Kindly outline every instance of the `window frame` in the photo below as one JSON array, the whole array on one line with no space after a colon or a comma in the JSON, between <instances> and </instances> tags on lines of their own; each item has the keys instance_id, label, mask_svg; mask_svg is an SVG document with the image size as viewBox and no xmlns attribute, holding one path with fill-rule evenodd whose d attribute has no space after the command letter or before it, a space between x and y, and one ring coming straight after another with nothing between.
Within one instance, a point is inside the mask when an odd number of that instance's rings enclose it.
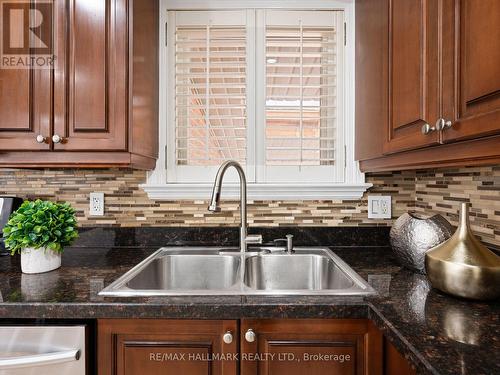
<instances>
[{"instance_id":1,"label":"window frame","mask_svg":"<svg viewBox=\"0 0 500 375\"><path fill-rule=\"evenodd\" d=\"M175 82L175 72L168 68L168 61L174 57L170 55L172 41L175 34L175 22L168 22L168 11L173 10L256 10L260 9L293 10L342 10L344 14L346 41L344 49L344 108L343 147L341 142L338 148L343 150L343 162L341 166L343 174L343 182L312 182L300 183L296 182L248 183L248 199L271 200L360 199L365 191L373 185L365 182L364 174L360 172L358 162L354 160L354 102L355 98L354 85L354 0L310 0L305 8L302 0L237 0L160 0L160 51L159 55L160 71L159 94L159 157L154 171L148 173L147 182L141 186L151 199L160 200L185 199L208 199L212 188L212 181L191 183L176 182L175 172L167 153L171 151L171 140L175 138L175 126L167 126L167 122L171 123L175 109L173 100L168 100L168 93L172 92L172 86ZM224 190L224 198L237 198L239 193L236 173L229 173ZM247 170L249 182L262 178L261 166ZM252 100L255 96L255 85L247 85L248 93L247 99ZM249 137L247 141L247 149L255 149L254 137ZM255 45L248 44L248 54L254 53ZM259 119L248 118L247 128L253 128L248 124ZM247 75L254 76L260 72L247 71ZM214 177L218 167L209 168ZM262 114L249 112L248 116L262 116ZM249 14L259 14L255 12L247 12L247 20ZM256 64L247 64L253 69ZM261 69L266 69L263 63ZM257 126L253 131L259 131Z\"/></svg>"}]
</instances>

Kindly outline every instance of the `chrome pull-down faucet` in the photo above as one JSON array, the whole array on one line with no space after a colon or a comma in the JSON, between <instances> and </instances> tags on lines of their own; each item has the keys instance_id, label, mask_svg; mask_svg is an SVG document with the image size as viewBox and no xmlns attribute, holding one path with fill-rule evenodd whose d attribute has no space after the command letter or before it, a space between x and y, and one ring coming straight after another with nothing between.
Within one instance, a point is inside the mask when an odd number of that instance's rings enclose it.
<instances>
[{"instance_id":1,"label":"chrome pull-down faucet","mask_svg":"<svg viewBox=\"0 0 500 375\"><path fill-rule=\"evenodd\" d=\"M220 212L221 210L219 205L220 201L222 182L225 173L229 167L234 167L237 171L239 176L240 184L240 251L244 253L247 249L247 244L262 244L262 235L248 235L247 230L248 225L247 222L247 190L246 177L243 169L239 163L232 160L230 160L223 163L220 167L217 173L208 210L214 212Z\"/></svg>"}]
</instances>

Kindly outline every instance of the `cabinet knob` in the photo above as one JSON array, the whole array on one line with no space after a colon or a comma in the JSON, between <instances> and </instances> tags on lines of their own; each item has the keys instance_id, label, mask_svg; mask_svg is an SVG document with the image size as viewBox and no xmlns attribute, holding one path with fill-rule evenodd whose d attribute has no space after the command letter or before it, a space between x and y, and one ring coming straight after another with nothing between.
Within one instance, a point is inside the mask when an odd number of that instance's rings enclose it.
<instances>
[{"instance_id":1,"label":"cabinet knob","mask_svg":"<svg viewBox=\"0 0 500 375\"><path fill-rule=\"evenodd\" d=\"M47 138L40 134L36 136L36 142L42 144L42 143L46 143L47 139Z\"/></svg>"},{"instance_id":2,"label":"cabinet knob","mask_svg":"<svg viewBox=\"0 0 500 375\"><path fill-rule=\"evenodd\" d=\"M255 341L256 337L256 336L255 332L251 329L248 329L245 334L245 337L246 341L251 343Z\"/></svg>"},{"instance_id":3,"label":"cabinet knob","mask_svg":"<svg viewBox=\"0 0 500 375\"><path fill-rule=\"evenodd\" d=\"M437 120L435 128L436 128L436 130L440 131L448 129L452 127L452 121L443 119L444 118L441 118Z\"/></svg>"},{"instance_id":4,"label":"cabinet knob","mask_svg":"<svg viewBox=\"0 0 500 375\"><path fill-rule=\"evenodd\" d=\"M231 332L232 331L228 331L223 335L223 339L224 343L229 344L231 344L233 340L233 336Z\"/></svg>"},{"instance_id":5,"label":"cabinet knob","mask_svg":"<svg viewBox=\"0 0 500 375\"><path fill-rule=\"evenodd\" d=\"M62 143L64 140L65 139L57 134L56 134L52 136L52 139L53 143L57 144L58 143Z\"/></svg>"},{"instance_id":6,"label":"cabinet knob","mask_svg":"<svg viewBox=\"0 0 500 375\"><path fill-rule=\"evenodd\" d=\"M428 124L427 123L423 125L421 129L422 134L426 135L431 133L435 131L436 131L436 127L432 126L432 127Z\"/></svg>"}]
</instances>

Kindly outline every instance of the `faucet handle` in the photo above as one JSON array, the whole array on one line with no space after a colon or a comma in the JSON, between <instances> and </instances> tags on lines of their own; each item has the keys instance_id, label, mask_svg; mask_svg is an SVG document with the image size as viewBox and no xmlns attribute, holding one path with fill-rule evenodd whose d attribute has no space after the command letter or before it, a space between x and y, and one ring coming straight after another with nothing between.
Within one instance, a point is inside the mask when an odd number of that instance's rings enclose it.
<instances>
[{"instance_id":1,"label":"faucet handle","mask_svg":"<svg viewBox=\"0 0 500 375\"><path fill-rule=\"evenodd\" d=\"M276 239L273 241L277 247L277 245L278 242L286 242L286 249L289 254L293 253L295 252L293 248L293 238L294 236L290 234L287 234L285 239Z\"/></svg>"},{"instance_id":2,"label":"faucet handle","mask_svg":"<svg viewBox=\"0 0 500 375\"><path fill-rule=\"evenodd\" d=\"M245 237L245 242L248 244L262 244L263 240L262 235L258 234L254 235L247 235L246 239Z\"/></svg>"}]
</instances>

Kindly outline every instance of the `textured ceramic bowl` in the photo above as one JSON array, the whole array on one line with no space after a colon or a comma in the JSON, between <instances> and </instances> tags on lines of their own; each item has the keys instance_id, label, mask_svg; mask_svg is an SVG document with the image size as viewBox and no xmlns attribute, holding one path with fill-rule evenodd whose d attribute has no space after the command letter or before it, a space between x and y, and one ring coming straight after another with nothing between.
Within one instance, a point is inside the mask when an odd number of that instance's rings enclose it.
<instances>
[{"instance_id":1,"label":"textured ceramic bowl","mask_svg":"<svg viewBox=\"0 0 500 375\"><path fill-rule=\"evenodd\" d=\"M406 213L397 219L390 231L390 240L393 251L399 262L404 266L420 273L425 273L425 254L428 250L450 238L453 233L453 227L445 218L438 214L427 218L419 216L413 213Z\"/></svg>"}]
</instances>

